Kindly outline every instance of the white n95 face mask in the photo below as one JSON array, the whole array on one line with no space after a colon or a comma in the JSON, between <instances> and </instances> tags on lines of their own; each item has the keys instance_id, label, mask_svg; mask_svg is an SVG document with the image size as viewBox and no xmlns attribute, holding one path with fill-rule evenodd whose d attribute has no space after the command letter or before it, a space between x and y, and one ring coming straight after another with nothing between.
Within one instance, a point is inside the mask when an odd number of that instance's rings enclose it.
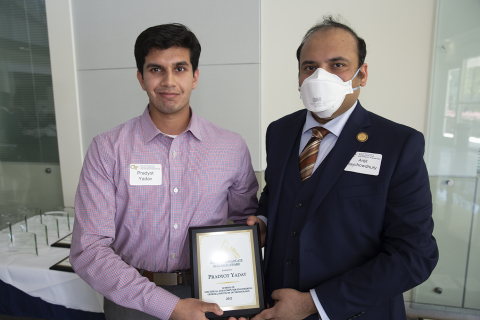
<instances>
[{"instance_id":1,"label":"white n95 face mask","mask_svg":"<svg viewBox=\"0 0 480 320\"><path fill-rule=\"evenodd\" d=\"M300 88L300 96L306 109L316 114L321 118L326 118L331 117L334 112L337 111L343 102L347 94L352 94L354 90L356 90L360 87L352 88L352 81L356 76L360 69L357 70L357 71L351 80L344 82L341 78L336 75L332 74L321 68L317 68L313 74L304 80Z\"/></svg>"}]
</instances>

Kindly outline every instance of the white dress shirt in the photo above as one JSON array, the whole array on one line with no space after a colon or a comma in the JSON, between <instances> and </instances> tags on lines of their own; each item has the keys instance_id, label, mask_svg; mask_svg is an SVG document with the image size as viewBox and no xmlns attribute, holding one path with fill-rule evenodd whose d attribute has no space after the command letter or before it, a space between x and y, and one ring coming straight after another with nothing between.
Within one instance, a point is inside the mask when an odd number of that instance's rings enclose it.
<instances>
[{"instance_id":1,"label":"white dress shirt","mask_svg":"<svg viewBox=\"0 0 480 320\"><path fill-rule=\"evenodd\" d=\"M307 112L306 120L303 129L300 143L299 156L303 150L312 136L312 128L317 127L323 127L331 132L322 139L322 140L319 146L319 150L313 172L314 172L333 148L335 145L346 123L357 104L357 101L353 106L345 112L339 116L331 120L324 125L317 122L310 112Z\"/></svg>"}]
</instances>

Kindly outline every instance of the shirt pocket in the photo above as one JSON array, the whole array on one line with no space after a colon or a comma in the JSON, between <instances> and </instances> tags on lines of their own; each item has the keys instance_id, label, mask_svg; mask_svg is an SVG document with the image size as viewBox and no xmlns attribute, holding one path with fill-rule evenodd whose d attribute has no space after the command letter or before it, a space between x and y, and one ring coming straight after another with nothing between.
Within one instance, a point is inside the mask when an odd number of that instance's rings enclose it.
<instances>
[{"instance_id":1,"label":"shirt pocket","mask_svg":"<svg viewBox=\"0 0 480 320\"><path fill-rule=\"evenodd\" d=\"M370 184L351 186L338 187L338 198L362 197L366 196L379 195L384 193L384 183L373 183L375 184Z\"/></svg>"},{"instance_id":2,"label":"shirt pocket","mask_svg":"<svg viewBox=\"0 0 480 320\"><path fill-rule=\"evenodd\" d=\"M129 200L124 212L124 218L125 224L134 234L153 231L158 229L168 218L165 210L169 208L170 202L168 201L166 192L160 184L159 186L130 186L129 191Z\"/></svg>"}]
</instances>

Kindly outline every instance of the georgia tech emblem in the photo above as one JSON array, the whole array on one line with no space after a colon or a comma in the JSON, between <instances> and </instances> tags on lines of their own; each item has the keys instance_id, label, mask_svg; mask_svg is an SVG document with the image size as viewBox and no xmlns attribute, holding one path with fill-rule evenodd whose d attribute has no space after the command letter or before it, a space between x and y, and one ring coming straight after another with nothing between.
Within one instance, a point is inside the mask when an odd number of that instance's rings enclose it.
<instances>
[{"instance_id":1,"label":"georgia tech emblem","mask_svg":"<svg viewBox=\"0 0 480 320\"><path fill-rule=\"evenodd\" d=\"M139 169L137 168L139 167L133 164L131 164L130 167L131 169L135 170Z\"/></svg>"}]
</instances>

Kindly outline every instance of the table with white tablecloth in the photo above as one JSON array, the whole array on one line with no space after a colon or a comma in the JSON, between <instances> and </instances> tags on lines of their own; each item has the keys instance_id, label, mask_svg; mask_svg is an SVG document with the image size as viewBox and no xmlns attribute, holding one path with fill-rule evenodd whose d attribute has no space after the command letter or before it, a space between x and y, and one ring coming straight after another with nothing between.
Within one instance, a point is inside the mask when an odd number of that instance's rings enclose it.
<instances>
[{"instance_id":1,"label":"table with white tablecloth","mask_svg":"<svg viewBox=\"0 0 480 320\"><path fill-rule=\"evenodd\" d=\"M0 280L26 293L31 296L39 298L51 304L64 306L71 309L81 310L89 312L103 313L103 296L98 293L94 290L76 274L72 272L49 270L50 267L68 256L70 249L66 248L52 247L45 244L38 244L38 255L32 254L10 254L6 252L8 248L4 246L0 246ZM60 239L59 238L49 237L50 244ZM60 235L61 238L67 235L69 231L63 231Z\"/></svg>"}]
</instances>

